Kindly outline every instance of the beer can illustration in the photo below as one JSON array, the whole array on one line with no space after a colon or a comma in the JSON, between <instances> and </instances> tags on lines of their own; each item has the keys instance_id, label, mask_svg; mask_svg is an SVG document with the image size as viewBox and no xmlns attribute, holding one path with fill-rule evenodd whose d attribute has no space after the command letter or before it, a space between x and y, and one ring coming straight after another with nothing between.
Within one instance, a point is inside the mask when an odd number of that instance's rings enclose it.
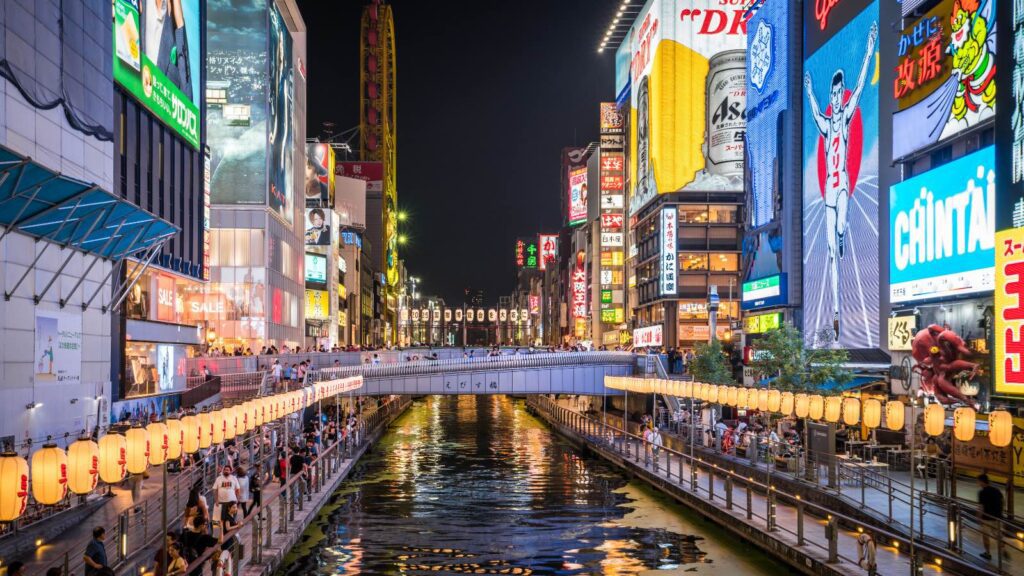
<instances>
[{"instance_id":1,"label":"beer can illustration","mask_svg":"<svg viewBox=\"0 0 1024 576\"><path fill-rule=\"evenodd\" d=\"M709 68L706 81L706 127L704 148L705 158L705 169L707 173L722 176L742 176L744 167L744 142L746 123L746 71L744 50L731 50L715 54L709 61Z\"/></svg>"}]
</instances>

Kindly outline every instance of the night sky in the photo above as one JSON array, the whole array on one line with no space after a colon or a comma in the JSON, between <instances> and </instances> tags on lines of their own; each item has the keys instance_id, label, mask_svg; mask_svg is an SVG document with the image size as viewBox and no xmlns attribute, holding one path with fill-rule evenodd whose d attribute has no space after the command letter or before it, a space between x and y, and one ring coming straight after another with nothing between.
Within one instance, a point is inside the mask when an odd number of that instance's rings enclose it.
<instances>
[{"instance_id":1,"label":"night sky","mask_svg":"<svg viewBox=\"0 0 1024 576\"><path fill-rule=\"evenodd\" d=\"M397 148L399 206L411 216L404 230L410 238L402 253L411 274L421 278L423 293L440 295L452 304L462 303L464 288L483 289L489 303L514 288L513 246L515 237L557 231L561 225L560 151L563 146L582 145L598 139L598 102L614 100L614 50L595 51L618 6L618 0L427 1L423 0L392 0L396 28L398 133ZM319 135L323 121L333 121L337 133L358 124L359 21L364 1L298 0L308 31L308 136Z\"/></svg>"}]
</instances>

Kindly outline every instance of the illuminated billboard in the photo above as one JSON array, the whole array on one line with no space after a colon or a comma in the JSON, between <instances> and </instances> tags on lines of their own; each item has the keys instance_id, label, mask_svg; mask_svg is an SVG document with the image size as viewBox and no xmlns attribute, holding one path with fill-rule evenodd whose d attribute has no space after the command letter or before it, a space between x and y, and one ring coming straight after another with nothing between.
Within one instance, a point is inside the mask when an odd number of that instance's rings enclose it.
<instances>
[{"instance_id":1,"label":"illuminated billboard","mask_svg":"<svg viewBox=\"0 0 1024 576\"><path fill-rule=\"evenodd\" d=\"M295 94L292 67L292 37L279 10L276 5L272 5L270 10L269 113L269 132L268 139L271 148L269 178L269 208L290 225L293 221L294 205L294 152L293 148L294 132L293 122Z\"/></svg>"},{"instance_id":2,"label":"illuminated billboard","mask_svg":"<svg viewBox=\"0 0 1024 576\"><path fill-rule=\"evenodd\" d=\"M206 110L207 138L212 154L211 204L265 204L267 200L268 181L267 177L268 115L267 95L268 35L266 0L224 0L207 4L207 30L206 89L208 94Z\"/></svg>"},{"instance_id":3,"label":"illuminated billboard","mask_svg":"<svg viewBox=\"0 0 1024 576\"><path fill-rule=\"evenodd\" d=\"M805 39L803 129L803 226L804 270L816 272L803 274L804 336L808 347L873 348L880 346L879 306L878 132L879 74L877 67L878 1L843 0L823 14L815 13L815 2L805 3ZM852 6L863 7L859 12L852 12Z\"/></svg>"},{"instance_id":4,"label":"illuminated billboard","mask_svg":"<svg viewBox=\"0 0 1024 576\"><path fill-rule=\"evenodd\" d=\"M326 283L327 277L327 257L319 254L305 253L305 282Z\"/></svg>"},{"instance_id":5,"label":"illuminated billboard","mask_svg":"<svg viewBox=\"0 0 1024 576\"><path fill-rule=\"evenodd\" d=\"M901 158L977 126L996 114L996 0L942 0L939 4L903 29L898 38L896 76L891 92L897 103L898 112L893 115L893 158Z\"/></svg>"},{"instance_id":6,"label":"illuminated billboard","mask_svg":"<svg viewBox=\"0 0 1024 576\"><path fill-rule=\"evenodd\" d=\"M201 99L202 54L201 43L204 33L200 23L201 0L113 0L113 79L158 118L194 148L199 150L201 122L198 103Z\"/></svg>"},{"instance_id":7,"label":"illuminated billboard","mask_svg":"<svg viewBox=\"0 0 1024 576\"><path fill-rule=\"evenodd\" d=\"M324 290L315 290L305 289L305 319L327 319L330 314L330 301L329 292Z\"/></svg>"},{"instance_id":8,"label":"illuminated billboard","mask_svg":"<svg viewBox=\"0 0 1024 576\"><path fill-rule=\"evenodd\" d=\"M588 185L587 182L587 167L582 167L569 169L568 212L568 220L570 225L580 224L586 220L587 216Z\"/></svg>"},{"instance_id":9,"label":"illuminated billboard","mask_svg":"<svg viewBox=\"0 0 1024 576\"><path fill-rule=\"evenodd\" d=\"M661 213L660 234L660 241L659 245L660 251L660 295L664 296L677 294L677 237L678 219L677 210L673 205L662 209Z\"/></svg>"},{"instance_id":10,"label":"illuminated billboard","mask_svg":"<svg viewBox=\"0 0 1024 576\"><path fill-rule=\"evenodd\" d=\"M890 187L890 300L894 303L940 297L964 295L992 290L994 286L994 237L996 181L994 147L990 146Z\"/></svg>"},{"instance_id":11,"label":"illuminated billboard","mask_svg":"<svg viewBox=\"0 0 1024 576\"><path fill-rule=\"evenodd\" d=\"M550 266L557 264L558 254L558 236L541 234L538 239L540 255L539 266L540 270L545 270Z\"/></svg>"},{"instance_id":12,"label":"illuminated billboard","mask_svg":"<svg viewBox=\"0 0 1024 576\"><path fill-rule=\"evenodd\" d=\"M741 309L749 310L785 304L787 297L786 284L786 275L780 274L765 278L744 282L741 291Z\"/></svg>"},{"instance_id":13,"label":"illuminated billboard","mask_svg":"<svg viewBox=\"0 0 1024 576\"><path fill-rule=\"evenodd\" d=\"M516 240L515 249L515 260L517 268L522 269L536 269L539 267L540 255L540 251L536 240L532 238L520 238Z\"/></svg>"},{"instance_id":14,"label":"illuminated billboard","mask_svg":"<svg viewBox=\"0 0 1024 576\"><path fill-rule=\"evenodd\" d=\"M305 234L304 232L305 245L312 246L331 246L331 231L330 222L328 216L329 212L319 208L305 210Z\"/></svg>"},{"instance_id":15,"label":"illuminated billboard","mask_svg":"<svg viewBox=\"0 0 1024 576\"><path fill-rule=\"evenodd\" d=\"M743 190L743 174L746 86L745 74L746 20L749 16L746 7L737 3L723 10L721 0L649 0L638 15L625 41L630 46L630 120L629 141L633 189L630 200L630 214L635 214L659 194L688 190L704 192Z\"/></svg>"},{"instance_id":16,"label":"illuminated billboard","mask_svg":"<svg viewBox=\"0 0 1024 576\"><path fill-rule=\"evenodd\" d=\"M308 205L317 206L322 203L329 205L331 200L334 196L335 180L335 157L334 150L327 143L307 143L306 148L305 187L305 200Z\"/></svg>"},{"instance_id":17,"label":"illuminated billboard","mask_svg":"<svg viewBox=\"0 0 1024 576\"><path fill-rule=\"evenodd\" d=\"M997 232L996 243L999 248L996 252L995 325L995 356L994 363L995 371L994 384L996 394L1024 395L1024 348L1020 344L1024 330L1024 228L1014 228Z\"/></svg>"},{"instance_id":18,"label":"illuminated billboard","mask_svg":"<svg viewBox=\"0 0 1024 576\"><path fill-rule=\"evenodd\" d=\"M793 14L799 8L788 0L765 0L746 24L748 34L746 148L748 177L746 183L745 223L746 227L743 243L743 278L744 282L775 277L788 271L797 262L786 249L792 223L787 207L792 201L783 191L791 188L800 180L799 153L794 153L799 137L799 128L794 126L794 118L800 114L799 108L791 109L791 100L795 86L790 77L793 59L800 60L792 49L792 38L801 36ZM776 302L782 306L789 302L783 299Z\"/></svg>"}]
</instances>

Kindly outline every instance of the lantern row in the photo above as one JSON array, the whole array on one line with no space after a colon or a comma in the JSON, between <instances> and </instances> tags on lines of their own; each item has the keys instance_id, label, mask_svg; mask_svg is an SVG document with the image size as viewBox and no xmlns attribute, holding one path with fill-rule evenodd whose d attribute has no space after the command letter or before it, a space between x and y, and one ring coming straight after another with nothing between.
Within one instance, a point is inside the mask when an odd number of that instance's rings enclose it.
<instances>
[{"instance_id":1,"label":"lantern row","mask_svg":"<svg viewBox=\"0 0 1024 576\"><path fill-rule=\"evenodd\" d=\"M119 483L129 474L142 474L151 466L160 466L166 462L229 440L312 405L320 400L360 388L363 382L362 375L316 383L299 390L256 398L232 407L151 423L144 428L139 424L123 433L108 432L96 442L85 437L71 444L66 452L53 443L48 443L31 455L31 464L12 450L0 455L0 522L11 522L23 515L28 505L30 467L31 471L31 493L38 504L53 505L62 501L69 491L83 496L96 488L100 479L107 484Z\"/></svg>"},{"instance_id":2,"label":"lantern row","mask_svg":"<svg viewBox=\"0 0 1024 576\"><path fill-rule=\"evenodd\" d=\"M870 398L862 402L859 398L788 392L768 389L644 378L605 376L605 386L612 389L645 394L653 393L693 399L730 406L833 423L841 421L850 426L861 424L868 428L882 427L882 414L884 409L886 429L896 431L905 429L905 405L899 400L887 401L883 407L881 400ZM988 414L989 430L988 437L991 444L997 447L1007 447L1012 440L1013 427L1012 414L999 409ZM959 407L953 411L953 433L957 440L963 442L972 441L975 433L976 413L972 407ZM941 435L945 429L945 409L937 402L924 407L924 431L931 436Z\"/></svg>"}]
</instances>

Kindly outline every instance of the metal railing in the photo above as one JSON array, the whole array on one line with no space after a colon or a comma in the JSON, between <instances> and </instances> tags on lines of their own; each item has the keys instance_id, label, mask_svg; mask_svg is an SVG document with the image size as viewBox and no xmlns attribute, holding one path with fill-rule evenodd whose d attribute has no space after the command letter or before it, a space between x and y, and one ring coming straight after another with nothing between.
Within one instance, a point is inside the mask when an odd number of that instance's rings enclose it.
<instances>
[{"instance_id":1,"label":"metal railing","mask_svg":"<svg viewBox=\"0 0 1024 576\"><path fill-rule=\"evenodd\" d=\"M335 377L362 375L367 378L384 378L471 371L489 371L558 366L597 365L632 365L634 361L631 352L566 352L564 353L540 353L452 359L448 360L429 360L396 364L372 364L338 368Z\"/></svg>"},{"instance_id":2,"label":"metal railing","mask_svg":"<svg viewBox=\"0 0 1024 576\"><path fill-rule=\"evenodd\" d=\"M905 535L892 530L875 527L865 527L863 522L779 488L774 483L771 487L751 476L747 476L696 455L663 446L654 457L642 437L562 406L545 396L534 396L528 401L533 408L548 414L555 423L565 426L601 448L613 451L618 456L641 465L678 488L709 502L723 501L727 510L737 508L744 512L748 521L759 520L770 532L778 530L795 538L800 546L806 545L823 551L832 563L843 561L857 565L858 559L843 555L838 548L839 524L869 532L879 546L898 543L896 550L900 553L913 548L916 555L906 561L921 566L941 558L943 568L958 569L974 574L1008 574L1001 565L996 572L990 567L968 562L956 550L917 540L912 547ZM777 521L777 511L780 506L788 507L789 516L796 516L795 526L786 525ZM752 505L756 495L765 505L760 511ZM724 483L724 493L716 493L716 479ZM827 530L815 533L813 528L823 524ZM744 489L737 499L736 488Z\"/></svg>"}]
</instances>

